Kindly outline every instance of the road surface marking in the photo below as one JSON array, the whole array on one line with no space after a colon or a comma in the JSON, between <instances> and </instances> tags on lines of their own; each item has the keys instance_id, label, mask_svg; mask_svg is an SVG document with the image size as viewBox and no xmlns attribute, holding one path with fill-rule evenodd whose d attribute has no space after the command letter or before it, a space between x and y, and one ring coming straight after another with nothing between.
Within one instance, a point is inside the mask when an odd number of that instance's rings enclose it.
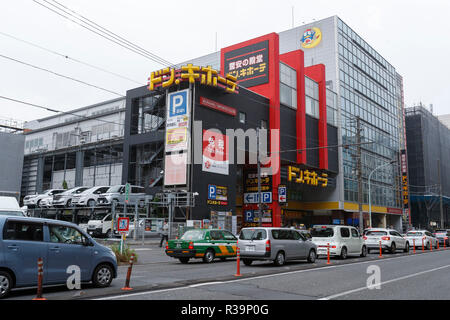
<instances>
[{"instance_id":1,"label":"road surface marking","mask_svg":"<svg viewBox=\"0 0 450 320\"><path fill-rule=\"evenodd\" d=\"M271 274L267 275L259 276L250 276L250 277L233 280L226 280L221 282L213 281L200 284L179 287L175 288L167 289L153 290L149 290L137 293L117 295L108 297L92 299L95 300L110 300L129 297L149 294L156 293L167 292L177 290L182 290L200 286L200 285L205 286L215 284L226 284L236 282L253 280L257 279L268 278L276 276L288 275L293 274L329 269L338 268L343 267L349 265L357 265L377 262L381 262L411 257L418 257L422 255L415 255L411 254L411 255L379 259L372 259L368 261L335 265L308 269L285 272Z\"/></svg>"},{"instance_id":2,"label":"road surface marking","mask_svg":"<svg viewBox=\"0 0 450 320\"><path fill-rule=\"evenodd\" d=\"M378 285L382 286L382 285L402 280L414 277L439 270L450 267L450 265L445 265L447 266L444 266L432 269L401 277L382 282ZM328 300L332 299L346 295L365 290L370 289L366 286L364 287L363 287L347 291L319 299L317 300Z\"/></svg>"}]
</instances>

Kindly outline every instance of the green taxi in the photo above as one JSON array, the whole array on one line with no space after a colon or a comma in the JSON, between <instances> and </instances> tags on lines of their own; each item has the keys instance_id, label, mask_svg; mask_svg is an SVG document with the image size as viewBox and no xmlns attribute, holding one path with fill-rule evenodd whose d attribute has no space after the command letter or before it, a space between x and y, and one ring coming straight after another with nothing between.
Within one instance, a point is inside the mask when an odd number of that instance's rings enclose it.
<instances>
[{"instance_id":1,"label":"green taxi","mask_svg":"<svg viewBox=\"0 0 450 320\"><path fill-rule=\"evenodd\" d=\"M231 232L220 229L192 229L187 231L178 239L168 241L165 252L168 256L179 259L181 263L187 263L192 258L201 258L206 263L212 262L216 257L224 260L230 257L236 257L237 247L237 239Z\"/></svg>"}]
</instances>

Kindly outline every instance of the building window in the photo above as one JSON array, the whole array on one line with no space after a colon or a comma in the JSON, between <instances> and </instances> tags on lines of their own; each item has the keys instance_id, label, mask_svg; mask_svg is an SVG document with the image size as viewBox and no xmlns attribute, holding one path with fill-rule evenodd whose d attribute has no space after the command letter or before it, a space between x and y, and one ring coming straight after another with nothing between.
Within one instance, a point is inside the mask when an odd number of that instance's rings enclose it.
<instances>
[{"instance_id":1,"label":"building window","mask_svg":"<svg viewBox=\"0 0 450 320\"><path fill-rule=\"evenodd\" d=\"M246 122L246 114L243 112L239 112L239 122L243 124L247 123Z\"/></svg>"},{"instance_id":2,"label":"building window","mask_svg":"<svg viewBox=\"0 0 450 320\"><path fill-rule=\"evenodd\" d=\"M292 68L288 66L283 63L280 63L280 103L281 103L292 108L297 109L297 82L296 80L297 76L297 72Z\"/></svg>"}]
</instances>

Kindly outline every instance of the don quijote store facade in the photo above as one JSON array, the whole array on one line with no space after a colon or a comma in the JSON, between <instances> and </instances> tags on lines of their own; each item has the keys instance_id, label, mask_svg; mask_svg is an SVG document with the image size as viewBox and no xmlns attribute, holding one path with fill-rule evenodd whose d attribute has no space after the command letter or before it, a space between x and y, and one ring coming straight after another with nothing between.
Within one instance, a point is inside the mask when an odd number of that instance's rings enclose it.
<instances>
[{"instance_id":1,"label":"don quijote store facade","mask_svg":"<svg viewBox=\"0 0 450 320\"><path fill-rule=\"evenodd\" d=\"M273 33L220 49L220 70L214 70L211 66L190 64L151 72L148 86L127 91L125 124L123 182L143 185L149 193L170 192L189 192L197 194L194 207L181 209L180 213L175 215L175 221L196 220L235 231L241 227L258 225L258 186L256 156L256 131L260 127L260 143L268 148L261 150L261 178L262 226L283 226L295 223L308 226L321 223L354 223L355 213L339 210L339 201L330 201L336 197L336 178L339 169L337 148L338 140L338 129L334 122L328 123L327 111L336 107L336 95L326 88L325 66L321 64L305 67L303 50L297 50L279 54L279 34Z\"/></svg>"}]
</instances>

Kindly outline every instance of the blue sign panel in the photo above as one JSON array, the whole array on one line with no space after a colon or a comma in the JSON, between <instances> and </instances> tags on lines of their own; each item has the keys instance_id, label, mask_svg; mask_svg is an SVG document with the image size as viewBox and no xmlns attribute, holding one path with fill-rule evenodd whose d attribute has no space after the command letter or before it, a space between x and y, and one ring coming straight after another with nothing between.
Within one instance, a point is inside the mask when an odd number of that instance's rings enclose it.
<instances>
[{"instance_id":1,"label":"blue sign panel","mask_svg":"<svg viewBox=\"0 0 450 320\"><path fill-rule=\"evenodd\" d=\"M253 222L254 220L254 211L252 210L248 210L246 211L245 212L245 222Z\"/></svg>"},{"instance_id":2,"label":"blue sign panel","mask_svg":"<svg viewBox=\"0 0 450 320\"><path fill-rule=\"evenodd\" d=\"M215 185L208 185L208 199L210 199L215 200L216 198L216 193L217 189Z\"/></svg>"},{"instance_id":3,"label":"blue sign panel","mask_svg":"<svg viewBox=\"0 0 450 320\"><path fill-rule=\"evenodd\" d=\"M170 117L186 115L187 114L188 98L187 100L188 94L187 96L188 90L183 90L185 91L180 91L172 93L169 96L169 115Z\"/></svg>"}]
</instances>

